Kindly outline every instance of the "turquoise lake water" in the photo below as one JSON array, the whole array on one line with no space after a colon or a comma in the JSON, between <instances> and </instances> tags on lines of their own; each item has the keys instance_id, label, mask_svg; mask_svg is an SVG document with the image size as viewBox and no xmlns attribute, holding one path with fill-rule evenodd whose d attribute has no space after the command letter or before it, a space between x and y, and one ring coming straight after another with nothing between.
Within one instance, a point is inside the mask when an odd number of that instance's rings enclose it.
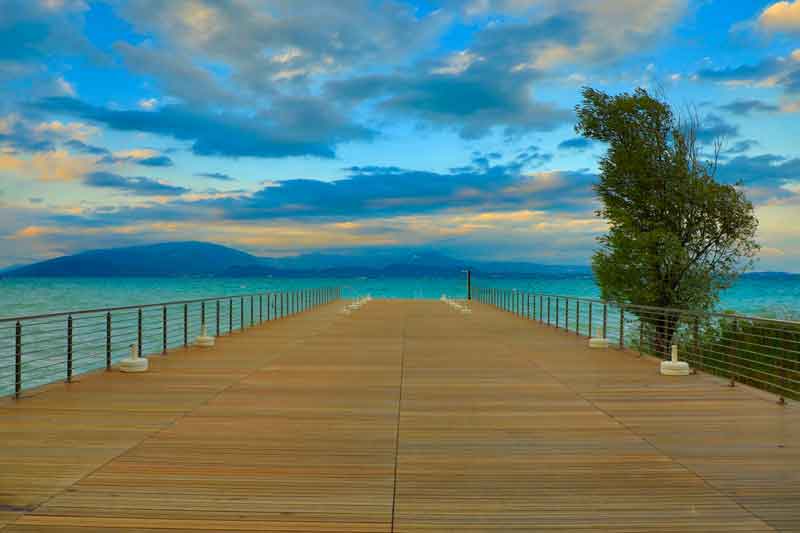
<instances>
[{"instance_id":1,"label":"turquoise lake water","mask_svg":"<svg viewBox=\"0 0 800 533\"><path fill-rule=\"evenodd\" d=\"M5 317L105 307L141 304L205 297L234 295L325 286L340 286L347 298L370 294L374 297L395 298L438 298L443 294L453 297L463 297L466 292L466 283L463 277L444 278L308 278L298 279L242 278L229 279L219 278L66 278L0 279L0 317ZM734 310L740 313L783 318L800 318L800 276L779 278L744 278L722 295L719 308L723 310ZM511 288L533 292L589 297L598 297L599 290L590 276L566 277L472 279L475 285Z\"/></svg>"},{"instance_id":2,"label":"turquoise lake water","mask_svg":"<svg viewBox=\"0 0 800 533\"><path fill-rule=\"evenodd\" d=\"M136 309L111 312L112 334L108 335L106 312L75 315L72 339L73 361L69 364L68 323L65 316L21 321L21 365L15 363L15 321L0 321L0 396L14 393L18 370L22 390L65 379L71 370L75 375L104 368L109 357L112 364L129 355L132 345L141 342L143 354L150 355L192 343L200 333L204 319L211 335L223 335L284 314L288 307L274 298L227 298L209 304L167 305L144 309L140 320ZM341 287L344 299L370 295L377 298L438 298L443 294L453 298L463 298L467 294L465 277L447 278L315 278L293 279L253 278L222 279L218 278L68 278L0 279L0 318L61 312L249 294L260 294L320 287ZM745 278L723 294L719 308L745 314L787 319L800 319L800 276L787 277ZM504 288L540 293L597 298L599 290L590 276L562 277L473 279L473 286ZM137 333L137 321L143 326L141 338Z\"/></svg>"}]
</instances>

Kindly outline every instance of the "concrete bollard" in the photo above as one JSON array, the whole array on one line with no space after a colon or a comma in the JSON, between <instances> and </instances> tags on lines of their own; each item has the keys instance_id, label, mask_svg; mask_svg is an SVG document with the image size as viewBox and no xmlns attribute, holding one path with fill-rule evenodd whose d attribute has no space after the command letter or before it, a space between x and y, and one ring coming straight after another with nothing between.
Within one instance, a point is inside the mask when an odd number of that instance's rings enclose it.
<instances>
[{"instance_id":1,"label":"concrete bollard","mask_svg":"<svg viewBox=\"0 0 800 533\"><path fill-rule=\"evenodd\" d=\"M671 350L671 361L662 361L660 367L660 371L662 375L668 375L677 376L690 374L690 369L689 364L678 360L678 349L677 345L672 345Z\"/></svg>"},{"instance_id":2,"label":"concrete bollard","mask_svg":"<svg viewBox=\"0 0 800 533\"><path fill-rule=\"evenodd\" d=\"M119 366L119 370L123 372L132 373L144 372L148 370L149 366L148 360L139 356L137 345L130 345L130 357L120 361Z\"/></svg>"},{"instance_id":3,"label":"concrete bollard","mask_svg":"<svg viewBox=\"0 0 800 533\"><path fill-rule=\"evenodd\" d=\"M602 329L599 325L596 330L596 336L589 339L589 348L608 348L609 342L607 338L602 338Z\"/></svg>"},{"instance_id":4,"label":"concrete bollard","mask_svg":"<svg viewBox=\"0 0 800 533\"><path fill-rule=\"evenodd\" d=\"M204 323L201 327L201 333L196 340L195 345L201 347L211 347L215 345L215 340L213 336L208 335L207 327Z\"/></svg>"}]
</instances>

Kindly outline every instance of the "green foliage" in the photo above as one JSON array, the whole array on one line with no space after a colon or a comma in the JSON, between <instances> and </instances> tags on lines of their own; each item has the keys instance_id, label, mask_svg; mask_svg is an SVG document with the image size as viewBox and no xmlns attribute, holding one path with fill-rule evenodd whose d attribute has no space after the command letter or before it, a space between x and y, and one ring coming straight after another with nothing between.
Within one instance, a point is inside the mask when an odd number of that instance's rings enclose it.
<instances>
[{"instance_id":1,"label":"green foliage","mask_svg":"<svg viewBox=\"0 0 800 533\"><path fill-rule=\"evenodd\" d=\"M719 375L791 398L800 399L800 324L780 323L726 317L708 325L702 332L695 346L687 338L684 353L690 354L691 364L696 368Z\"/></svg>"},{"instance_id":2,"label":"green foliage","mask_svg":"<svg viewBox=\"0 0 800 533\"><path fill-rule=\"evenodd\" d=\"M714 181L715 162L701 162L696 135L698 124L695 119L682 124L668 105L639 88L632 94L612 96L587 87L583 93L583 102L577 107L578 123L575 130L584 137L608 143L608 152L600 161L601 178L595 189L603 205L597 213L609 223L608 233L600 238L600 248L593 257L593 268L604 299L642 305L707 311L717 302L719 290L730 286L740 273L749 267L758 248L755 239L757 223L752 205L738 187ZM660 335L668 342L677 324L666 324Z\"/></svg>"}]
</instances>

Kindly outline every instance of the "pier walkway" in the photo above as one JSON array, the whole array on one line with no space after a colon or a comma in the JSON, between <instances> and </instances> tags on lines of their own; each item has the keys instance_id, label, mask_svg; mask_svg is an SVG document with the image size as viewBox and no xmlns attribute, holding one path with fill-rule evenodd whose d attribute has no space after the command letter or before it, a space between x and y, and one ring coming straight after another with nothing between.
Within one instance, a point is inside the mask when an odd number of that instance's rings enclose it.
<instances>
[{"instance_id":1,"label":"pier walkway","mask_svg":"<svg viewBox=\"0 0 800 533\"><path fill-rule=\"evenodd\" d=\"M800 407L777 405L771 396L703 374L678 379L659 376L656 361L628 351L588 349L584 338L474 303L472 315L464 315L438 301L372 301L350 316L340 315L341 302L221 338L212 349L188 348L153 357L147 374L98 373L81 376L74 382L25 392L22 399L0 398L0 533L260 531L282 532L583 531L800 531Z\"/></svg>"}]
</instances>

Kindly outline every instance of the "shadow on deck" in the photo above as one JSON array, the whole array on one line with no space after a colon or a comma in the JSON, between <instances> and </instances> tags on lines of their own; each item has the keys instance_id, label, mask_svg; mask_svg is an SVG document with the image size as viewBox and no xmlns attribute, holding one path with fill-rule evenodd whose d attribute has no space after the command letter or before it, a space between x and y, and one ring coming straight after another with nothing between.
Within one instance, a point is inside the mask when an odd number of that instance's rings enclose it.
<instances>
[{"instance_id":1,"label":"shadow on deck","mask_svg":"<svg viewBox=\"0 0 800 533\"><path fill-rule=\"evenodd\" d=\"M586 339L476 304L468 317L437 301L374 301L349 316L340 315L341 302L219 339L214 349L182 349L151 358L152 370L146 374L99 373L26 393L22 400L0 399L0 531L5 532L132 531L564 531L800 531L800 410L795 402L781 408L767 395L705 375L671 378L659 376L656 361L625 351L587 349Z\"/></svg>"}]
</instances>

